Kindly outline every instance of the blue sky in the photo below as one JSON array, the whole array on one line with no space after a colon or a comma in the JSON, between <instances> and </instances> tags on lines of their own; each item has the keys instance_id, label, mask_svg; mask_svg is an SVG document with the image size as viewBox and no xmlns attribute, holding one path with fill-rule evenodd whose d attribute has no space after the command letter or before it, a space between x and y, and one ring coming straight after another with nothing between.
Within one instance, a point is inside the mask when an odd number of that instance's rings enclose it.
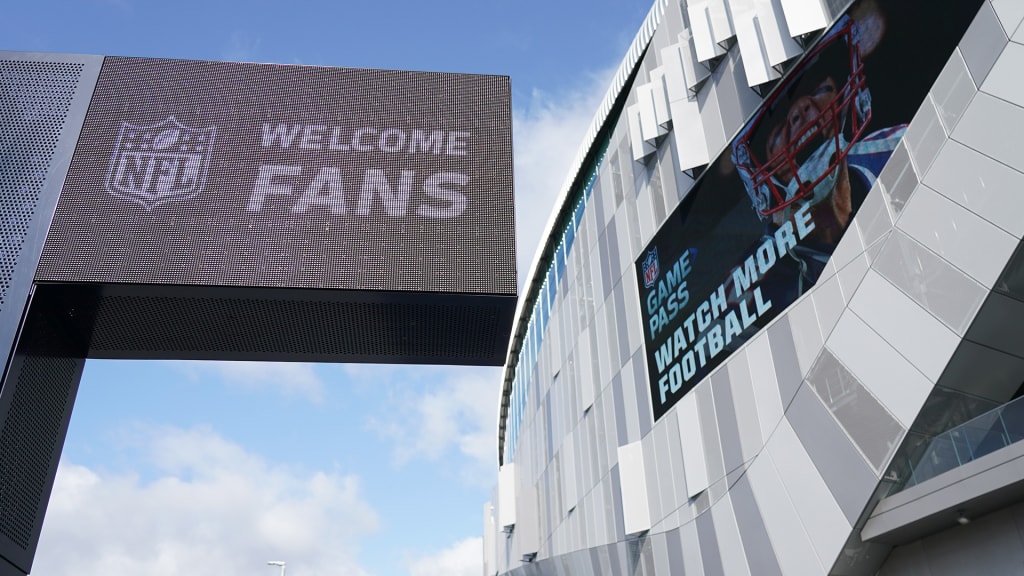
<instances>
[{"instance_id":1,"label":"blue sky","mask_svg":"<svg viewBox=\"0 0 1024 576\"><path fill-rule=\"evenodd\" d=\"M132 574L276 575L266 560L286 560L290 575L365 574L418 576L480 574L482 508L496 480L495 432L500 368L485 368L178 362L91 361L87 363L33 572L40 576ZM0 49L502 74L510 75L513 89L515 158L520 279L530 261L551 205L610 76L651 5L648 0L373 2L363 0L268 2L102 0L10 2L0 23Z\"/></svg>"}]
</instances>

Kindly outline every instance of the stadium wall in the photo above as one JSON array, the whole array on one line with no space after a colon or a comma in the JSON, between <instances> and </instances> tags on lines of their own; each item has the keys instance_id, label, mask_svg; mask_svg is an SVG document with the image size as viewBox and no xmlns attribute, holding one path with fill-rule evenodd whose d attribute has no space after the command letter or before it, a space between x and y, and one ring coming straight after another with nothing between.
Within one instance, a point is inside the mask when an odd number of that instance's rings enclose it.
<instances>
[{"instance_id":1,"label":"stadium wall","mask_svg":"<svg viewBox=\"0 0 1024 576\"><path fill-rule=\"evenodd\" d=\"M697 263L708 248L691 253L693 272L688 277L686 256L665 257L664 242L688 237L702 206L737 155L734 143L777 97L845 15L859 19L872 6L884 13L898 2L861 0L848 14L846 2L657 1L620 69L622 88L612 87L568 179L521 300L506 365L499 425L499 482L484 510L484 574L876 574L943 574L959 564L938 562L933 550L987 561L969 566L1010 566L1024 551L1016 526L1018 492L981 488L971 495L928 487L950 481L943 473L901 492L939 435L1017 397L1024 375L1021 223L1024 157L1013 138L1024 129L1024 85L1016 71L1024 69L1024 11L1013 1L946 2L891 21L888 34L907 34L888 74L867 75L877 128L895 126L884 101L918 81L922 91L874 182L814 282L790 303L784 300L685 381L671 380L656 354L645 272L673 270L690 281L691 306L703 300ZM937 495L886 535L865 525L916 491ZM930 37L937 17L964 10L962 28ZM727 261L709 288L728 278L741 261ZM929 58L938 59L932 74L914 76ZM980 548L981 533L998 536L999 545ZM1004 485L1024 475L1002 468ZM752 292L736 290L737 300L750 303Z\"/></svg>"}]
</instances>

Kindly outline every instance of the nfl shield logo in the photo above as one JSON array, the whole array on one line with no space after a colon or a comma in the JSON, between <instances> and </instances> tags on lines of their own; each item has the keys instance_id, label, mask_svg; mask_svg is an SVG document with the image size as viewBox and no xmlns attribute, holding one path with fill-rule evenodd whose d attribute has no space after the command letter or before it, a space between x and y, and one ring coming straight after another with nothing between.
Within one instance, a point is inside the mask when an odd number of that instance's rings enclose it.
<instances>
[{"instance_id":1,"label":"nfl shield logo","mask_svg":"<svg viewBox=\"0 0 1024 576\"><path fill-rule=\"evenodd\" d=\"M167 202L187 200L200 193L205 186L211 151L217 128L196 129L187 127L178 122L172 115L165 120L150 126L138 126L126 122L122 123L105 182L106 190L114 196L140 204L148 210Z\"/></svg>"},{"instance_id":2,"label":"nfl shield logo","mask_svg":"<svg viewBox=\"0 0 1024 576\"><path fill-rule=\"evenodd\" d=\"M657 247L654 247L647 255L642 264L644 278L645 288L650 288L654 286L658 278L660 271L658 257Z\"/></svg>"}]
</instances>

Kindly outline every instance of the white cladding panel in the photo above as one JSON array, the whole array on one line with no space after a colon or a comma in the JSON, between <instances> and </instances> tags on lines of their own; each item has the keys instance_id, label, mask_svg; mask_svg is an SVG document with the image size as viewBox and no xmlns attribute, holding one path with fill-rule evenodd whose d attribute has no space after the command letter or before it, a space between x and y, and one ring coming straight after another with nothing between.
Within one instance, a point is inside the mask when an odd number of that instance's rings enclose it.
<instances>
[{"instance_id":1,"label":"white cladding panel","mask_svg":"<svg viewBox=\"0 0 1024 576\"><path fill-rule=\"evenodd\" d=\"M649 530L651 526L651 517L650 513L643 447L640 442L634 442L617 448L621 487L621 495L625 534L636 534Z\"/></svg>"},{"instance_id":2,"label":"white cladding panel","mask_svg":"<svg viewBox=\"0 0 1024 576\"><path fill-rule=\"evenodd\" d=\"M499 469L499 484L498 488L499 496L499 503L498 507L499 515L499 526L503 529L516 525L516 478L515 474L516 468L516 463L507 463Z\"/></svg>"},{"instance_id":3,"label":"white cladding panel","mask_svg":"<svg viewBox=\"0 0 1024 576\"><path fill-rule=\"evenodd\" d=\"M830 20L829 15L823 4L822 0L780 0L790 32L794 37L819 30L828 25Z\"/></svg>"},{"instance_id":4,"label":"white cladding panel","mask_svg":"<svg viewBox=\"0 0 1024 576\"><path fill-rule=\"evenodd\" d=\"M484 560L484 576L493 576L498 573L497 558L497 544L498 538L497 533L496 520L494 516L494 506L489 502L483 506L484 532L483 538Z\"/></svg>"},{"instance_id":5,"label":"white cladding panel","mask_svg":"<svg viewBox=\"0 0 1024 576\"><path fill-rule=\"evenodd\" d=\"M704 451L704 443L701 429L699 412L695 393L691 392L680 401L676 408L678 414L683 463L686 480L686 489L688 495L691 499L709 487L709 478Z\"/></svg>"}]
</instances>

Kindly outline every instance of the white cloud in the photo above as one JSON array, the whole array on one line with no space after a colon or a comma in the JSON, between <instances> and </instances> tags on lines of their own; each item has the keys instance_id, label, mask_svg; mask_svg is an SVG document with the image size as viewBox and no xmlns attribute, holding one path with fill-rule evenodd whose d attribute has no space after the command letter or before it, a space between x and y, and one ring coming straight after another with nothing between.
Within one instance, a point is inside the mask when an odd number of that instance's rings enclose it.
<instances>
[{"instance_id":1,"label":"white cloud","mask_svg":"<svg viewBox=\"0 0 1024 576\"><path fill-rule=\"evenodd\" d=\"M545 226L567 176L571 163L580 149L585 132L589 127L608 86L613 69L587 77L577 89L558 94L551 94L535 90L524 107L517 107L514 114L515 181L518 266L520 286L524 282Z\"/></svg>"},{"instance_id":2,"label":"white cloud","mask_svg":"<svg viewBox=\"0 0 1024 576\"><path fill-rule=\"evenodd\" d=\"M487 368L410 366L389 368L386 378L376 378L377 385L387 384L394 393L388 399L388 410L385 415L368 419L369 427L394 443L393 456L399 465L415 459L437 461L455 451L465 460L460 472L466 482L488 486L493 483L497 460L496 452L498 403L500 390L500 368ZM353 368L347 371L354 378L370 377L372 373Z\"/></svg>"},{"instance_id":3,"label":"white cloud","mask_svg":"<svg viewBox=\"0 0 1024 576\"><path fill-rule=\"evenodd\" d=\"M62 461L57 475L32 573L49 576L106 576L110 574L145 574L149 576L176 576L187 573L250 576L257 574L274 575L266 560L286 559L290 571L306 575L365 574L357 562L360 538L376 530L379 522L373 509L361 497L358 477L322 471L303 474L272 464L205 428L186 430L169 428L147 434L147 455L159 472L153 480L143 481L133 473L112 473Z\"/></svg>"},{"instance_id":4,"label":"white cloud","mask_svg":"<svg viewBox=\"0 0 1024 576\"><path fill-rule=\"evenodd\" d=\"M235 384L253 388L275 388L286 396L300 396L318 404L323 399L324 391L324 383L311 364L296 363L196 361L190 361L175 364L184 368L186 372L194 376L198 373L211 373L219 377L228 384Z\"/></svg>"},{"instance_id":5,"label":"white cloud","mask_svg":"<svg viewBox=\"0 0 1024 576\"><path fill-rule=\"evenodd\" d=\"M413 561L409 568L410 576L477 576L483 572L483 545L482 538L476 537L460 541L436 554L422 557Z\"/></svg>"}]
</instances>

